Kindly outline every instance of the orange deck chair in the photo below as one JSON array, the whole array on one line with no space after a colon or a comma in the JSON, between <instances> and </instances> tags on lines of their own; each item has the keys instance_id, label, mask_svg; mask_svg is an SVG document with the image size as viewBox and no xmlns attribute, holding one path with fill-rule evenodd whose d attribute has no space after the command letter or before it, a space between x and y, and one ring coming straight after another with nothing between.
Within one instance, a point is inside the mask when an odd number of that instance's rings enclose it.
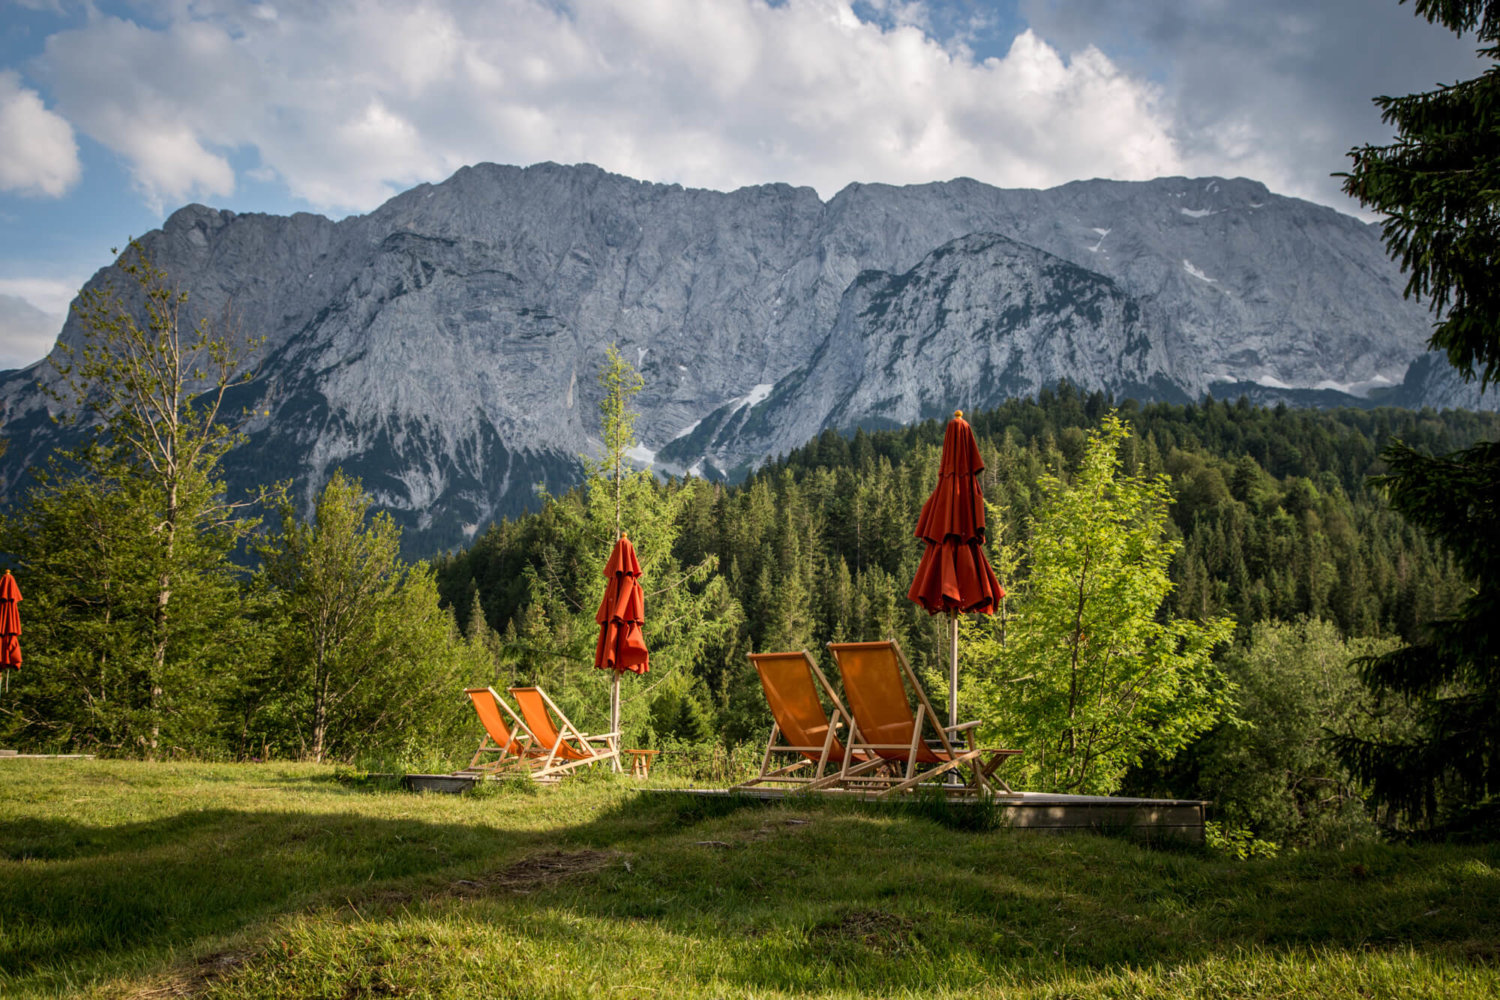
<instances>
[{"instance_id":1,"label":"orange deck chair","mask_svg":"<svg viewBox=\"0 0 1500 1000\"><path fill-rule=\"evenodd\" d=\"M757 670L774 720L759 775L736 786L736 790L764 783L805 784L812 788L826 787L838 782L838 773L826 774L829 764L841 770L847 755L846 747L839 741L836 729L849 724L849 715L828 680L806 650L797 652L753 653L747 656ZM773 755L796 754L797 760L773 768ZM825 711L819 696L820 689L832 706L832 721ZM811 775L796 773L810 764L817 765Z\"/></svg>"},{"instance_id":2,"label":"orange deck chair","mask_svg":"<svg viewBox=\"0 0 1500 1000\"><path fill-rule=\"evenodd\" d=\"M980 723L970 722L950 727L944 726L896 641L827 644L839 666L854 725L849 741L850 751L838 779L847 787L885 787L882 796L910 789L959 767L969 772L970 781L953 789L971 792L990 789L991 781L1008 794L1014 791L992 772L1005 759L1021 751L973 748L972 732ZM900 765L895 776L875 775L873 762L855 760L856 753ZM907 690L914 692L919 703L914 715Z\"/></svg>"},{"instance_id":3,"label":"orange deck chair","mask_svg":"<svg viewBox=\"0 0 1500 1000\"><path fill-rule=\"evenodd\" d=\"M465 693L470 697L486 734L469 765L459 773L485 776L533 765L537 762L538 753L533 735L511 707L502 700L492 687L466 689ZM499 755L488 761L481 762L487 753Z\"/></svg>"},{"instance_id":4,"label":"orange deck chair","mask_svg":"<svg viewBox=\"0 0 1500 1000\"><path fill-rule=\"evenodd\" d=\"M619 732L591 735L579 731L539 687L516 687L508 689L520 709L526 725L535 738L534 746L542 760L540 766L531 772L534 778L544 779L562 775L576 768L619 758Z\"/></svg>"}]
</instances>

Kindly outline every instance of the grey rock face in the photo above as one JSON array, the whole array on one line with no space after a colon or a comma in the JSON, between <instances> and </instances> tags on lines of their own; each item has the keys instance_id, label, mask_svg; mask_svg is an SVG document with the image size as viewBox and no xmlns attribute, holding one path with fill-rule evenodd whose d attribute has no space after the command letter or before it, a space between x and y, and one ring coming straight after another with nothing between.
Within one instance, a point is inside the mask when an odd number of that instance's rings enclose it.
<instances>
[{"instance_id":1,"label":"grey rock face","mask_svg":"<svg viewBox=\"0 0 1500 1000\"><path fill-rule=\"evenodd\" d=\"M671 443L658 456L659 461L695 462L692 471L740 472L739 463L792 449L829 427L893 427L927 418L941 418L956 407L979 409L1068 380L1123 396L1188 398L1171 377L1174 359L1189 358L1195 348L1111 279L997 234L972 234L944 244L903 274L866 270L847 289L833 325L808 362L778 382L762 399L739 400L715 412L689 435Z\"/></svg>"},{"instance_id":2,"label":"grey rock face","mask_svg":"<svg viewBox=\"0 0 1500 1000\"><path fill-rule=\"evenodd\" d=\"M597 373L607 345L615 342L646 378L639 406L640 457L665 470L731 474L799 445L823 428L895 424L988 404L1068 378L1083 387L1145 398L1182 398L1237 384L1353 402L1348 393L1401 385L1431 326L1423 307L1401 298L1402 281L1371 227L1327 209L1274 195L1253 181L1169 178L1144 183L1080 182L1047 191L1005 191L967 180L907 187L852 185L824 204L813 191L774 184L725 193L638 182L587 166L478 166L402 194L372 213L335 223L318 216L237 215L189 205L142 242L190 296L195 315L232 318L240 336L262 338L258 378L236 400L261 414L229 468L238 484L291 476L307 497L339 466L352 473L405 525L413 552L459 544L484 522L533 503L537 486L558 490L577 480L580 454L597 450ZM0 379L10 452L3 459L7 484L58 439L35 383L52 377L43 365ZM1437 372L1421 371L1425 388L1385 392L1473 402ZM71 318L59 339L76 345L83 334Z\"/></svg>"}]
</instances>

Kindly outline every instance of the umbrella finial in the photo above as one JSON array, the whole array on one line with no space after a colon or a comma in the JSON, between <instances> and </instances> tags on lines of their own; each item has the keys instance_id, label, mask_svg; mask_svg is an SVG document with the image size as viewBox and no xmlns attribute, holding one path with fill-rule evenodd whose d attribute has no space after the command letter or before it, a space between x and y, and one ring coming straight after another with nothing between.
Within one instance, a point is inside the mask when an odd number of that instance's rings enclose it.
<instances>
[{"instance_id":1,"label":"umbrella finial","mask_svg":"<svg viewBox=\"0 0 1500 1000\"><path fill-rule=\"evenodd\" d=\"M956 409L954 412L954 417L960 419L963 417L963 413L962 409Z\"/></svg>"}]
</instances>

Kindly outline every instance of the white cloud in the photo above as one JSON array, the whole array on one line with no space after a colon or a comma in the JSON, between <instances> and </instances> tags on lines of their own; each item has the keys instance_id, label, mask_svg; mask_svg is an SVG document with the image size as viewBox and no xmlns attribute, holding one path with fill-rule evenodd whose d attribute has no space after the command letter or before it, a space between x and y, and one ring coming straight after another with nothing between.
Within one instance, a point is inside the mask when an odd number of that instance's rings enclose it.
<instances>
[{"instance_id":1,"label":"white cloud","mask_svg":"<svg viewBox=\"0 0 1500 1000\"><path fill-rule=\"evenodd\" d=\"M1021 0L1021 12L1034 29L1063 47L1098 42L1128 71L1151 74L1162 82L1158 113L1171 120L1170 134L1188 173L1252 177L1279 191L1351 210L1333 173L1350 167L1346 152L1355 145L1389 142L1392 134L1370 99L1378 94L1403 94L1478 75L1485 65L1473 56L1477 43L1432 26L1393 0L1260 0L1252 4L1208 0Z\"/></svg>"},{"instance_id":2,"label":"white cloud","mask_svg":"<svg viewBox=\"0 0 1500 1000\"><path fill-rule=\"evenodd\" d=\"M82 278L73 280L49 278L10 277L0 279L0 294L20 298L42 312L60 317L65 316L72 301L77 295L84 282Z\"/></svg>"},{"instance_id":3,"label":"white cloud","mask_svg":"<svg viewBox=\"0 0 1500 1000\"><path fill-rule=\"evenodd\" d=\"M0 71L0 190L59 197L76 183L80 174L77 146L72 128L67 120L45 107L37 91L22 87L19 75L12 71Z\"/></svg>"},{"instance_id":4,"label":"white cloud","mask_svg":"<svg viewBox=\"0 0 1500 1000\"><path fill-rule=\"evenodd\" d=\"M42 358L51 350L64 323L70 305L84 281L54 278L11 277L0 279L0 369L24 367Z\"/></svg>"},{"instance_id":5,"label":"white cloud","mask_svg":"<svg viewBox=\"0 0 1500 1000\"><path fill-rule=\"evenodd\" d=\"M160 32L114 17L95 15L81 27L49 36L38 70L48 78L57 103L79 129L129 161L135 180L154 208L196 196L223 196L234 192L234 173L222 149L242 142L247 125L264 113L257 107L259 70L221 29L205 22L177 22Z\"/></svg>"},{"instance_id":6,"label":"white cloud","mask_svg":"<svg viewBox=\"0 0 1500 1000\"><path fill-rule=\"evenodd\" d=\"M51 36L39 64L60 109L83 131L126 158L142 191L156 201L228 196L235 189L231 155L253 149L257 176L279 176L293 194L327 210L367 210L397 191L474 162L589 161L637 177L719 188L771 181L815 185L826 197L851 181L919 182L965 175L1005 186L1050 185L1083 176L1141 178L1180 171L1182 161L1155 89L1085 43L1066 55L1028 31L1000 58L977 60L962 43L944 44L923 33L924 5L892 2L887 29L860 21L844 0L600 0L501 0L481 5L452 0L334 0L319 4L245 5L224 0L163 0L161 29L96 14L78 28Z\"/></svg>"},{"instance_id":7,"label":"white cloud","mask_svg":"<svg viewBox=\"0 0 1500 1000\"><path fill-rule=\"evenodd\" d=\"M40 310L24 299L13 295L0 293L0 370L23 367L45 356L52 347L63 324L63 313L50 313Z\"/></svg>"}]
</instances>

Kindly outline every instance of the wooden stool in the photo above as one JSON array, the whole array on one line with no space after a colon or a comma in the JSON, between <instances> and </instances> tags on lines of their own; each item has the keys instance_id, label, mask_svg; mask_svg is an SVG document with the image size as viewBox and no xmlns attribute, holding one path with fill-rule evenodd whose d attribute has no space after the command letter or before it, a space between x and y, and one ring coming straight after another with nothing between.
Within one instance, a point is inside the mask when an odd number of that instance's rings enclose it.
<instances>
[{"instance_id":1,"label":"wooden stool","mask_svg":"<svg viewBox=\"0 0 1500 1000\"><path fill-rule=\"evenodd\" d=\"M631 773L634 777L643 779L649 777L649 772L653 756L660 754L660 750L640 749L627 749L623 751L631 756Z\"/></svg>"}]
</instances>

